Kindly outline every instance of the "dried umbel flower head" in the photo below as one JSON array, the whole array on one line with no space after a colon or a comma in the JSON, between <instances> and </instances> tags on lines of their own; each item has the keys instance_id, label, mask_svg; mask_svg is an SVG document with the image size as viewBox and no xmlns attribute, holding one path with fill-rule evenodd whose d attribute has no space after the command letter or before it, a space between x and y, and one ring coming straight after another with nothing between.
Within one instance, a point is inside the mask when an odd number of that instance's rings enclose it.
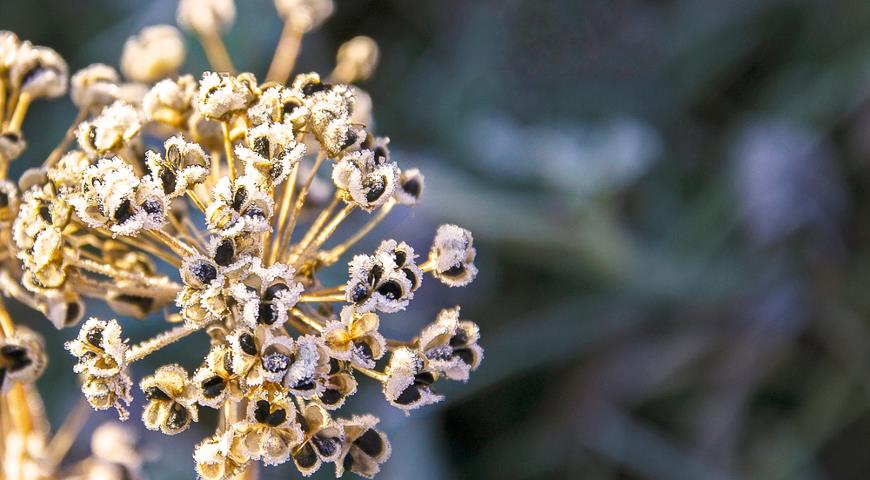
<instances>
[{"instance_id":1,"label":"dried umbel flower head","mask_svg":"<svg viewBox=\"0 0 870 480\"><path fill-rule=\"evenodd\" d=\"M149 27L127 42L121 62L123 75L137 83L122 83L111 66L95 64L75 74L72 86L80 117L42 167L29 170L17 185L4 179L7 164L27 146L19 132L30 97L16 94L13 118L0 128L0 237L11 239L15 255L0 256L0 289L45 313L58 328L76 324L86 310L81 298L101 299L120 320L88 319L66 347L75 358L85 400L97 410L114 408L123 421L135 394L145 400L141 419L147 429L174 436L201 419L200 408L215 409L219 418L213 433L193 448L199 478L227 480L239 474L254 475L253 461L265 465L291 463L305 476L332 462L339 476L348 471L371 478L390 455L390 443L373 415L345 415L344 408L366 379L379 383L387 403L407 412L442 400L437 383L444 380L467 381L483 358L478 325L459 318L459 307L444 310L412 340L388 339L382 333L392 314L409 308L427 273L451 286L467 286L477 273L472 235L453 224L440 227L426 259L408 242L388 238L366 253L356 245L393 211L421 202L424 180L420 170L400 167L390 148L390 139L374 132L371 96L350 83L368 78L377 63L378 47L367 37L356 37L341 47L336 68L328 78L313 72L299 74L288 82L302 34L325 20L334 10L331 0L277 0L286 25L264 84L252 73L236 73L218 35L232 23L236 8L231 0L184 0L179 4L178 20L201 40L214 71L176 77L185 50L172 26ZM15 86L35 80L22 72L32 70L40 82L28 85L28 92L45 94L66 69L51 54L5 33L0 34L0 83ZM117 456L101 440L78 473L92 478L138 477L142 463L126 433L116 429L99 436L118 439ZM131 364L197 332L209 336L209 346L192 372L172 361L140 379L134 394ZM14 336L0 337L0 369L5 387L34 379L41 350ZM164 332L129 346L120 329L123 321L168 322ZM356 231L344 232L346 219L363 217ZM337 282L325 269L348 274ZM15 462L37 465L36 454Z\"/></svg>"},{"instance_id":2,"label":"dried umbel flower head","mask_svg":"<svg viewBox=\"0 0 870 480\"><path fill-rule=\"evenodd\" d=\"M170 25L156 25L145 28L136 35L129 38L124 45L121 61L121 69L125 77L133 81L147 83L152 83L175 74L185 59L185 48L181 34L178 29Z\"/></svg>"}]
</instances>

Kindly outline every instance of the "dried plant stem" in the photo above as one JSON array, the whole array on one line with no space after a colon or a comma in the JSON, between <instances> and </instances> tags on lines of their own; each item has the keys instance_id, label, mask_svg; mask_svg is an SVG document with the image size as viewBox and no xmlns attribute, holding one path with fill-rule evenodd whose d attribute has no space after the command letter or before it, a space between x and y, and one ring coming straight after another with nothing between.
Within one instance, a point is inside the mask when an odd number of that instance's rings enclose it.
<instances>
[{"instance_id":1,"label":"dried plant stem","mask_svg":"<svg viewBox=\"0 0 870 480\"><path fill-rule=\"evenodd\" d=\"M6 86L6 82L4 79L0 79L0 126L2 126L5 117L6 97L7 88Z\"/></svg>"},{"instance_id":2,"label":"dried plant stem","mask_svg":"<svg viewBox=\"0 0 870 480\"><path fill-rule=\"evenodd\" d=\"M20 132L25 117L30 105L32 98L26 93L22 93L19 98L11 117L9 121L8 130L12 132Z\"/></svg>"},{"instance_id":3,"label":"dried plant stem","mask_svg":"<svg viewBox=\"0 0 870 480\"><path fill-rule=\"evenodd\" d=\"M326 227L321 231L310 245L306 245L301 248L300 251L299 257L304 258L306 253L310 249L318 249L335 231L338 227L350 214L356 208L356 204L347 204L342 210L337 213Z\"/></svg>"},{"instance_id":4,"label":"dried plant stem","mask_svg":"<svg viewBox=\"0 0 870 480\"><path fill-rule=\"evenodd\" d=\"M179 259L170 252L165 251L160 247L145 240L133 237L120 236L113 239L114 240L154 255L168 263L176 267L180 267L181 263ZM110 231L103 229L95 229L98 233L112 239L112 234Z\"/></svg>"},{"instance_id":5,"label":"dried plant stem","mask_svg":"<svg viewBox=\"0 0 870 480\"><path fill-rule=\"evenodd\" d=\"M337 191L329 205L324 208L309 228L297 246L292 250L295 252L302 252L312 242L327 220L337 206L341 199L340 192Z\"/></svg>"},{"instance_id":6,"label":"dried plant stem","mask_svg":"<svg viewBox=\"0 0 870 480\"><path fill-rule=\"evenodd\" d=\"M277 257L280 245L284 244L283 239L286 229L286 221L290 211L290 207L295 189L299 170L299 161L293 167L290 176L285 182L282 193L280 207L276 216L277 222L274 227L274 233L268 254L268 264L270 265L274 263Z\"/></svg>"},{"instance_id":7,"label":"dried plant stem","mask_svg":"<svg viewBox=\"0 0 870 480\"><path fill-rule=\"evenodd\" d=\"M182 258L184 258L195 255L198 253L194 248L180 240L173 237L163 230L146 230L147 234L152 238L162 243L171 249L176 254Z\"/></svg>"},{"instance_id":8,"label":"dried plant stem","mask_svg":"<svg viewBox=\"0 0 870 480\"><path fill-rule=\"evenodd\" d=\"M180 289L180 285L170 281L165 277L150 277L139 273L122 270L106 264L91 260L79 258L73 264L82 269L118 280L119 279L133 281L149 287L163 288L164 287Z\"/></svg>"},{"instance_id":9,"label":"dried plant stem","mask_svg":"<svg viewBox=\"0 0 870 480\"><path fill-rule=\"evenodd\" d=\"M205 212L206 207L204 203L200 200L196 193L192 190L188 189L186 192L187 195L194 204L200 211Z\"/></svg>"},{"instance_id":10,"label":"dried plant stem","mask_svg":"<svg viewBox=\"0 0 870 480\"><path fill-rule=\"evenodd\" d=\"M286 229L285 239L282 239L281 250L285 250L292 239L292 235L300 213L307 197L308 192L319 168L326 157L325 153L321 150L318 154L314 164L306 180L301 189L296 200Z\"/></svg>"},{"instance_id":11,"label":"dried plant stem","mask_svg":"<svg viewBox=\"0 0 870 480\"><path fill-rule=\"evenodd\" d=\"M293 69L301 47L301 43L305 30L289 16L285 22L280 39L278 43L266 77L266 81L274 81L280 83L286 83Z\"/></svg>"},{"instance_id":12,"label":"dried plant stem","mask_svg":"<svg viewBox=\"0 0 870 480\"><path fill-rule=\"evenodd\" d=\"M395 200L392 199L384 205L377 212L369 221L348 239L331 249L322 254L320 259L324 266L328 266L334 263L350 248L363 238L389 214L396 204Z\"/></svg>"},{"instance_id":13,"label":"dried plant stem","mask_svg":"<svg viewBox=\"0 0 870 480\"><path fill-rule=\"evenodd\" d=\"M235 69L230 56L222 39L218 33L213 30L208 32L199 32L198 36L203 47L209 62L215 71L224 72L235 74Z\"/></svg>"},{"instance_id":14,"label":"dried plant stem","mask_svg":"<svg viewBox=\"0 0 870 480\"><path fill-rule=\"evenodd\" d=\"M234 181L236 177L235 172L235 161L233 151L232 142L230 134L230 127L228 121L221 122L222 127L225 153L228 170L228 175L231 181Z\"/></svg>"},{"instance_id":15,"label":"dried plant stem","mask_svg":"<svg viewBox=\"0 0 870 480\"><path fill-rule=\"evenodd\" d=\"M86 117L88 112L84 109L80 109L71 125L68 128L61 141L52 151L47 158L44 164L45 167L52 167L62 156L67 150L70 144L75 137L75 133L78 126Z\"/></svg>"},{"instance_id":16,"label":"dried plant stem","mask_svg":"<svg viewBox=\"0 0 870 480\"><path fill-rule=\"evenodd\" d=\"M18 97L18 87L13 86L12 90L8 96L9 101L6 105L5 115L6 123L5 125L8 125L9 119L11 117L16 105ZM5 130L5 128L0 128L0 129Z\"/></svg>"},{"instance_id":17,"label":"dried plant stem","mask_svg":"<svg viewBox=\"0 0 870 480\"><path fill-rule=\"evenodd\" d=\"M354 369L360 372L369 377L377 380L383 383L387 381L389 377L382 372L375 370L361 367L354 365L352 365Z\"/></svg>"},{"instance_id":18,"label":"dried plant stem","mask_svg":"<svg viewBox=\"0 0 870 480\"><path fill-rule=\"evenodd\" d=\"M127 351L126 360L129 364L142 359L155 352L193 333L206 327L207 324L196 326L191 326L187 324L183 324L161 333L132 347Z\"/></svg>"},{"instance_id":19,"label":"dried plant stem","mask_svg":"<svg viewBox=\"0 0 870 480\"><path fill-rule=\"evenodd\" d=\"M436 266L436 264L433 260L429 259L426 260L426 261L418 266L423 272L429 272L434 270Z\"/></svg>"},{"instance_id":20,"label":"dried plant stem","mask_svg":"<svg viewBox=\"0 0 870 480\"><path fill-rule=\"evenodd\" d=\"M294 317L309 327L313 329L318 332L322 332L324 328L322 324L316 320L310 317L300 310L301 309L294 308L291 311L291 318Z\"/></svg>"},{"instance_id":21,"label":"dried plant stem","mask_svg":"<svg viewBox=\"0 0 870 480\"><path fill-rule=\"evenodd\" d=\"M340 302L346 301L346 297L344 293L332 293L330 294L304 294L299 297L299 302L306 303Z\"/></svg>"},{"instance_id":22,"label":"dried plant stem","mask_svg":"<svg viewBox=\"0 0 870 480\"><path fill-rule=\"evenodd\" d=\"M68 414L64 422L50 441L46 449L45 462L44 466L47 471L54 472L68 452L82 428L85 424L92 411L88 403L81 398L77 403L75 408Z\"/></svg>"}]
</instances>

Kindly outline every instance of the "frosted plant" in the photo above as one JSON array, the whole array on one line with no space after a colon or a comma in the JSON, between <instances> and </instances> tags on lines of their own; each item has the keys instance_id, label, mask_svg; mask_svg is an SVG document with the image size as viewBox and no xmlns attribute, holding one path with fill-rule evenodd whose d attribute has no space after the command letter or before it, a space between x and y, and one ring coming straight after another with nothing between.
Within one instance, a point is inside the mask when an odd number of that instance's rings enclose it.
<instances>
[{"instance_id":1,"label":"frosted plant","mask_svg":"<svg viewBox=\"0 0 870 480\"><path fill-rule=\"evenodd\" d=\"M302 36L325 21L335 8L331 0L277 0L274 5L286 24L264 83L251 73L236 73L220 37L235 21L233 0L181 0L177 14L178 24L201 39L214 71L179 75L186 49L176 28L164 25L145 28L124 45L119 74L113 67L96 63L72 75L71 97L80 111L64 138L39 168L29 170L16 185L0 178L0 233L10 248L0 259L0 284L4 292L43 312L59 329L77 324L84 312L83 297L103 302L118 315L115 319L89 318L65 347L75 358L85 400L95 410L113 409L126 421L134 395L147 401L140 418L148 429L174 436L201 420L200 409L217 409L219 420L211 436L190 447L200 479L257 476L259 466L291 462L306 477L331 462L339 476L349 472L372 478L391 454L390 443L372 414L341 416L346 401L366 379L379 383L387 402L405 412L441 401L440 381L466 381L483 359L477 324L460 318L459 307L445 309L412 340L387 339L379 330L392 313L408 309L427 275L451 287L467 286L477 274L472 233L455 225L440 226L428 251L394 239L384 239L374 251L358 251L355 246L394 209L413 207L424 193L424 175L416 168L403 169L389 149L390 139L371 131L372 99L353 83L368 78L378 61L377 45L367 37L355 37L340 48L332 74L291 74ZM59 467L86 410L76 410L53 440L41 419L32 383L46 365L41 339L25 327L15 327L1 308L5 336L0 341L0 383L10 402L13 429L4 443L4 473L38 469L48 478L141 478L141 461L129 432L114 425L105 426L92 437L93 456L68 471ZM0 159L4 168L27 147L20 127L32 99L66 93L67 67L55 52L0 34ZM198 365L169 364L134 382L130 365L196 332L209 336L210 345ZM122 331L131 318L168 323L163 334L134 343ZM342 283L325 284L323 270L348 272ZM347 231L346 220L356 215L365 219L357 231Z\"/></svg>"}]
</instances>

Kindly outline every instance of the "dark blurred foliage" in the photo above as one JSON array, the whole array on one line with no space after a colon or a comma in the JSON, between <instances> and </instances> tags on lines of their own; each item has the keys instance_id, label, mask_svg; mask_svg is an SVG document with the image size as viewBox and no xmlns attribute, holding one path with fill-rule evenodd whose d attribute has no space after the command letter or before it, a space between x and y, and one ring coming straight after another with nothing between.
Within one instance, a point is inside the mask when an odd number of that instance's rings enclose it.
<instances>
[{"instance_id":1,"label":"dark blurred foliage","mask_svg":"<svg viewBox=\"0 0 870 480\"><path fill-rule=\"evenodd\" d=\"M427 246L438 222L455 222L475 232L482 274L472 288L453 291L430 282L406 313L387 323L394 334L411 335L443 306L462 304L464 316L480 322L488 358L469 384L448 386L448 402L407 418L386 406L375 389L366 390L348 410L370 410L382 417L395 451L380 478L789 479L853 479L870 477L866 442L870 431L870 298L865 292L870 273L870 3L861 1L741 0L722 2L675 0L339 1L338 13L305 41L299 69L327 71L338 44L356 34L370 34L381 46L381 67L365 85L374 98L378 132L391 137L401 164L421 166L428 178L424 204L384 225L375 237L391 236ZM116 64L125 37L148 24L174 21L174 0L0 1L0 26L61 51L74 70L94 61ZM263 74L281 27L268 0L238 0L241 15L226 40L240 67ZM53 333L36 315L18 309L49 333L54 362L41 384L56 423L79 394L61 343L75 332ZM37 163L52 147L74 115L68 100L38 104L26 128L32 147L15 171ZM202 426L173 439L143 432L144 448L164 455L148 468L155 478L190 478L190 448L208 431ZM139 376L172 357L192 368L206 342L193 339L136 368ZM206 67L200 48L192 41L186 70L197 73ZM138 339L161 327L143 321L124 328ZM289 468L266 470L268 479L291 475ZM88 445L80 445L72 456L85 456ZM98 305L94 314L111 315Z\"/></svg>"}]
</instances>

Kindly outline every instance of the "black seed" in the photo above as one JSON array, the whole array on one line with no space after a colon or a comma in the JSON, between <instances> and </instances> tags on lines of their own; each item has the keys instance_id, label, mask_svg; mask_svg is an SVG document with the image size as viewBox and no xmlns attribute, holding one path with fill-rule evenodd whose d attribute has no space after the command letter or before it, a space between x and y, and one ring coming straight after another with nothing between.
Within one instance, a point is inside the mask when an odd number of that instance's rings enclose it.
<instances>
[{"instance_id":1,"label":"black seed","mask_svg":"<svg viewBox=\"0 0 870 480\"><path fill-rule=\"evenodd\" d=\"M367 286L362 284L355 285L351 294L351 298L352 302L357 304L361 303L369 298L370 294L369 290Z\"/></svg>"},{"instance_id":2,"label":"black seed","mask_svg":"<svg viewBox=\"0 0 870 480\"><path fill-rule=\"evenodd\" d=\"M418 385L427 386L432 384L435 382L435 378L433 374L429 372L423 372L416 374L414 379L414 383Z\"/></svg>"},{"instance_id":3,"label":"black seed","mask_svg":"<svg viewBox=\"0 0 870 480\"><path fill-rule=\"evenodd\" d=\"M154 200L147 200L142 204L142 207L148 215L158 215L162 213L162 206L158 201Z\"/></svg>"},{"instance_id":4,"label":"black seed","mask_svg":"<svg viewBox=\"0 0 870 480\"><path fill-rule=\"evenodd\" d=\"M201 282L204 284L209 284L217 278L217 270L214 265L208 262L200 260L192 265L190 268L191 273Z\"/></svg>"},{"instance_id":5,"label":"black seed","mask_svg":"<svg viewBox=\"0 0 870 480\"><path fill-rule=\"evenodd\" d=\"M290 360L288 356L284 354L276 352L265 356L261 359L261 363L264 369L269 372L276 373L286 371L290 365Z\"/></svg>"},{"instance_id":6,"label":"black seed","mask_svg":"<svg viewBox=\"0 0 870 480\"><path fill-rule=\"evenodd\" d=\"M319 397L321 401L325 404L330 405L335 405L341 400L342 396L340 391L335 389L329 389L325 390Z\"/></svg>"},{"instance_id":7,"label":"black seed","mask_svg":"<svg viewBox=\"0 0 870 480\"><path fill-rule=\"evenodd\" d=\"M459 329L454 336L450 338L449 343L450 346L453 347L463 346L467 344L469 339L465 331L461 329Z\"/></svg>"},{"instance_id":8,"label":"black seed","mask_svg":"<svg viewBox=\"0 0 870 480\"><path fill-rule=\"evenodd\" d=\"M103 333L103 329L100 327L95 327L90 330L86 335L86 340L92 345L96 347L102 347Z\"/></svg>"},{"instance_id":9,"label":"black seed","mask_svg":"<svg viewBox=\"0 0 870 480\"><path fill-rule=\"evenodd\" d=\"M167 168L163 168L160 174L160 178L162 183L164 193L169 194L175 191L177 182L177 178L174 172Z\"/></svg>"},{"instance_id":10,"label":"black seed","mask_svg":"<svg viewBox=\"0 0 870 480\"><path fill-rule=\"evenodd\" d=\"M367 342L361 341L359 342L354 342L354 346L358 353L367 360L373 360L373 352L370 346Z\"/></svg>"},{"instance_id":11,"label":"black seed","mask_svg":"<svg viewBox=\"0 0 870 480\"><path fill-rule=\"evenodd\" d=\"M268 301L272 301L277 297L278 293L284 291L288 291L289 287L283 283L276 283L266 289L264 296L264 300Z\"/></svg>"},{"instance_id":12,"label":"black seed","mask_svg":"<svg viewBox=\"0 0 870 480\"><path fill-rule=\"evenodd\" d=\"M373 150L373 156L376 163L380 165L384 163L387 159L387 154L386 149L382 146L376 146Z\"/></svg>"},{"instance_id":13,"label":"black seed","mask_svg":"<svg viewBox=\"0 0 870 480\"><path fill-rule=\"evenodd\" d=\"M283 104L283 111L284 115L288 115L292 114L293 111L300 106L300 105L296 103L293 101L289 101Z\"/></svg>"},{"instance_id":14,"label":"black seed","mask_svg":"<svg viewBox=\"0 0 870 480\"><path fill-rule=\"evenodd\" d=\"M84 352L80 359L80 363L85 363L90 361L97 357L97 354L91 351L87 351L85 352Z\"/></svg>"},{"instance_id":15,"label":"black seed","mask_svg":"<svg viewBox=\"0 0 870 480\"><path fill-rule=\"evenodd\" d=\"M233 359L232 352L229 351L224 354L223 361L223 366L225 371L230 375L234 374L233 363Z\"/></svg>"},{"instance_id":16,"label":"black seed","mask_svg":"<svg viewBox=\"0 0 870 480\"><path fill-rule=\"evenodd\" d=\"M401 298L403 294L402 287L396 281L390 280L380 286L377 290L378 293L391 300L395 300Z\"/></svg>"},{"instance_id":17,"label":"black seed","mask_svg":"<svg viewBox=\"0 0 870 480\"><path fill-rule=\"evenodd\" d=\"M294 456L294 459L301 469L307 469L313 467L317 462L317 455L310 443L305 443Z\"/></svg>"},{"instance_id":18,"label":"black seed","mask_svg":"<svg viewBox=\"0 0 870 480\"><path fill-rule=\"evenodd\" d=\"M335 438L322 438L317 436L313 436L310 441L314 444L321 456L326 457L330 457L338 451L340 442Z\"/></svg>"},{"instance_id":19,"label":"black seed","mask_svg":"<svg viewBox=\"0 0 870 480\"><path fill-rule=\"evenodd\" d=\"M412 290L413 290L419 287L419 280L417 275L414 271L409 268L404 268L402 271L409 280L412 286Z\"/></svg>"},{"instance_id":20,"label":"black seed","mask_svg":"<svg viewBox=\"0 0 870 480\"><path fill-rule=\"evenodd\" d=\"M49 224L52 223L52 215L50 210L48 206L46 205L42 205L39 210L39 214L42 219Z\"/></svg>"},{"instance_id":21,"label":"black seed","mask_svg":"<svg viewBox=\"0 0 870 480\"><path fill-rule=\"evenodd\" d=\"M305 418L304 416L297 412L296 416L296 420L299 425L304 432L308 432L309 431L309 427L308 422Z\"/></svg>"},{"instance_id":22,"label":"black seed","mask_svg":"<svg viewBox=\"0 0 870 480\"><path fill-rule=\"evenodd\" d=\"M330 87L327 84L315 82L311 82L303 86L301 90L304 95L309 96L315 93L323 91Z\"/></svg>"},{"instance_id":23,"label":"black seed","mask_svg":"<svg viewBox=\"0 0 870 480\"><path fill-rule=\"evenodd\" d=\"M95 143L96 139L97 129L95 125L91 125L89 129L87 137L89 145L93 148L97 148Z\"/></svg>"},{"instance_id":24,"label":"black seed","mask_svg":"<svg viewBox=\"0 0 870 480\"><path fill-rule=\"evenodd\" d=\"M372 457L377 457L383 452L385 445L380 435L374 429L369 429L354 442L363 452Z\"/></svg>"},{"instance_id":25,"label":"black seed","mask_svg":"<svg viewBox=\"0 0 870 480\"><path fill-rule=\"evenodd\" d=\"M419 198L421 191L421 185L418 179L414 177L408 179L402 183L402 190L408 194L415 198Z\"/></svg>"},{"instance_id":26,"label":"black seed","mask_svg":"<svg viewBox=\"0 0 870 480\"><path fill-rule=\"evenodd\" d=\"M282 424L286 419L286 411L283 409L278 409L267 416L266 421L270 426L276 427Z\"/></svg>"},{"instance_id":27,"label":"black seed","mask_svg":"<svg viewBox=\"0 0 870 480\"><path fill-rule=\"evenodd\" d=\"M368 276L368 280L369 284L373 286L377 284L380 280L383 274L383 266L376 264L372 268Z\"/></svg>"},{"instance_id":28,"label":"black seed","mask_svg":"<svg viewBox=\"0 0 870 480\"><path fill-rule=\"evenodd\" d=\"M266 136L260 136L256 138L255 137L252 148L259 156L269 159L270 157L270 142Z\"/></svg>"},{"instance_id":29,"label":"black seed","mask_svg":"<svg viewBox=\"0 0 870 480\"><path fill-rule=\"evenodd\" d=\"M353 467L354 463L354 461L352 455L348 452L345 457L342 464L345 471L351 471Z\"/></svg>"},{"instance_id":30,"label":"black seed","mask_svg":"<svg viewBox=\"0 0 870 480\"><path fill-rule=\"evenodd\" d=\"M270 325L274 324L278 318L278 314L272 304L266 303L261 303L259 306L257 318L257 323L261 324Z\"/></svg>"},{"instance_id":31,"label":"black seed","mask_svg":"<svg viewBox=\"0 0 870 480\"><path fill-rule=\"evenodd\" d=\"M65 323L69 324L76 320L81 312L81 308L78 302L69 302L67 305L66 317L65 318Z\"/></svg>"},{"instance_id":32,"label":"black seed","mask_svg":"<svg viewBox=\"0 0 870 480\"><path fill-rule=\"evenodd\" d=\"M245 187L240 186L235 192L231 206L234 210L239 211L241 210L242 206L247 198L247 193Z\"/></svg>"},{"instance_id":33,"label":"black seed","mask_svg":"<svg viewBox=\"0 0 870 480\"><path fill-rule=\"evenodd\" d=\"M4 384L6 375L6 371L5 368L0 367L0 388L1 390Z\"/></svg>"},{"instance_id":34,"label":"black seed","mask_svg":"<svg viewBox=\"0 0 870 480\"><path fill-rule=\"evenodd\" d=\"M203 395L207 398L214 398L220 395L226 387L226 383L224 379L216 375L205 380L201 382L201 387L203 391Z\"/></svg>"},{"instance_id":35,"label":"black seed","mask_svg":"<svg viewBox=\"0 0 870 480\"><path fill-rule=\"evenodd\" d=\"M292 387L293 389L305 391L315 389L315 384L312 378L308 378L306 379L302 379L295 383Z\"/></svg>"},{"instance_id":36,"label":"black seed","mask_svg":"<svg viewBox=\"0 0 870 480\"><path fill-rule=\"evenodd\" d=\"M460 349L454 351L454 355L459 357L465 364L469 366L473 364L474 354L471 349L464 348Z\"/></svg>"},{"instance_id":37,"label":"black seed","mask_svg":"<svg viewBox=\"0 0 870 480\"><path fill-rule=\"evenodd\" d=\"M226 266L231 263L235 255L235 249L234 242L230 239L224 239L215 249L214 259L217 264L221 266Z\"/></svg>"},{"instance_id":38,"label":"black seed","mask_svg":"<svg viewBox=\"0 0 870 480\"><path fill-rule=\"evenodd\" d=\"M145 393L145 398L150 401L153 400L158 400L167 401L171 399L163 390L155 386L153 386L146 389L144 393Z\"/></svg>"},{"instance_id":39,"label":"black seed","mask_svg":"<svg viewBox=\"0 0 870 480\"><path fill-rule=\"evenodd\" d=\"M418 388L415 384L411 384L396 398L395 402L401 405L407 405L413 403L421 399L421 394Z\"/></svg>"},{"instance_id":40,"label":"black seed","mask_svg":"<svg viewBox=\"0 0 870 480\"><path fill-rule=\"evenodd\" d=\"M154 305L155 299L153 298L138 296L127 294L120 294L116 299L121 302L130 304L134 305L143 312L147 312L151 310Z\"/></svg>"},{"instance_id":41,"label":"black seed","mask_svg":"<svg viewBox=\"0 0 870 480\"><path fill-rule=\"evenodd\" d=\"M396 250L392 253L394 254L394 259L397 267L404 267L407 260L407 253L401 250Z\"/></svg>"},{"instance_id":42,"label":"black seed","mask_svg":"<svg viewBox=\"0 0 870 480\"><path fill-rule=\"evenodd\" d=\"M9 197L7 193L5 192L0 191L0 208L4 208L8 207L9 203Z\"/></svg>"},{"instance_id":43,"label":"black seed","mask_svg":"<svg viewBox=\"0 0 870 480\"><path fill-rule=\"evenodd\" d=\"M254 412L254 416L256 421L260 423L265 423L270 413L270 403L265 400L257 400Z\"/></svg>"},{"instance_id":44,"label":"black seed","mask_svg":"<svg viewBox=\"0 0 870 480\"><path fill-rule=\"evenodd\" d=\"M21 370L31 365L34 362L29 358L25 357L15 362L13 362L9 369L10 372L16 372Z\"/></svg>"},{"instance_id":45,"label":"black seed","mask_svg":"<svg viewBox=\"0 0 870 480\"><path fill-rule=\"evenodd\" d=\"M358 137L357 133L352 130L348 130L345 135L345 137L341 145L342 150L347 148L353 145L357 141Z\"/></svg>"},{"instance_id":46,"label":"black seed","mask_svg":"<svg viewBox=\"0 0 870 480\"><path fill-rule=\"evenodd\" d=\"M253 218L265 218L265 214L263 210L258 206L252 205L246 211L243 215Z\"/></svg>"},{"instance_id":47,"label":"black seed","mask_svg":"<svg viewBox=\"0 0 870 480\"><path fill-rule=\"evenodd\" d=\"M341 366L339 362L339 361L334 358L331 358L329 363L330 367L330 371L329 369L328 375L332 375L336 373L340 370Z\"/></svg>"},{"instance_id":48,"label":"black seed","mask_svg":"<svg viewBox=\"0 0 870 480\"><path fill-rule=\"evenodd\" d=\"M122 224L129 220L133 216L133 212L131 207L131 203L129 199L124 199L119 207L118 207L113 214L114 219L118 224Z\"/></svg>"},{"instance_id":49,"label":"black seed","mask_svg":"<svg viewBox=\"0 0 870 480\"><path fill-rule=\"evenodd\" d=\"M242 333L239 337L239 344L242 350L245 354L253 356L257 354L257 349L254 337L248 333Z\"/></svg>"},{"instance_id":50,"label":"black seed","mask_svg":"<svg viewBox=\"0 0 870 480\"><path fill-rule=\"evenodd\" d=\"M465 268L464 264L460 263L455 265L447 270L442 272L442 276L443 275L450 277L456 277L461 275L465 272Z\"/></svg>"},{"instance_id":51,"label":"black seed","mask_svg":"<svg viewBox=\"0 0 870 480\"><path fill-rule=\"evenodd\" d=\"M9 359L17 360L22 358L26 356L27 350L21 346L15 345L6 345L0 348L0 354Z\"/></svg>"},{"instance_id":52,"label":"black seed","mask_svg":"<svg viewBox=\"0 0 870 480\"><path fill-rule=\"evenodd\" d=\"M379 178L371 179L367 178L363 182L363 187L366 191L366 200L371 203L377 201L384 193L386 189L387 178L383 176Z\"/></svg>"},{"instance_id":53,"label":"black seed","mask_svg":"<svg viewBox=\"0 0 870 480\"><path fill-rule=\"evenodd\" d=\"M190 417L189 413L185 407L177 402L173 402L167 420L167 425L170 429L175 430L181 428L187 424Z\"/></svg>"}]
</instances>

